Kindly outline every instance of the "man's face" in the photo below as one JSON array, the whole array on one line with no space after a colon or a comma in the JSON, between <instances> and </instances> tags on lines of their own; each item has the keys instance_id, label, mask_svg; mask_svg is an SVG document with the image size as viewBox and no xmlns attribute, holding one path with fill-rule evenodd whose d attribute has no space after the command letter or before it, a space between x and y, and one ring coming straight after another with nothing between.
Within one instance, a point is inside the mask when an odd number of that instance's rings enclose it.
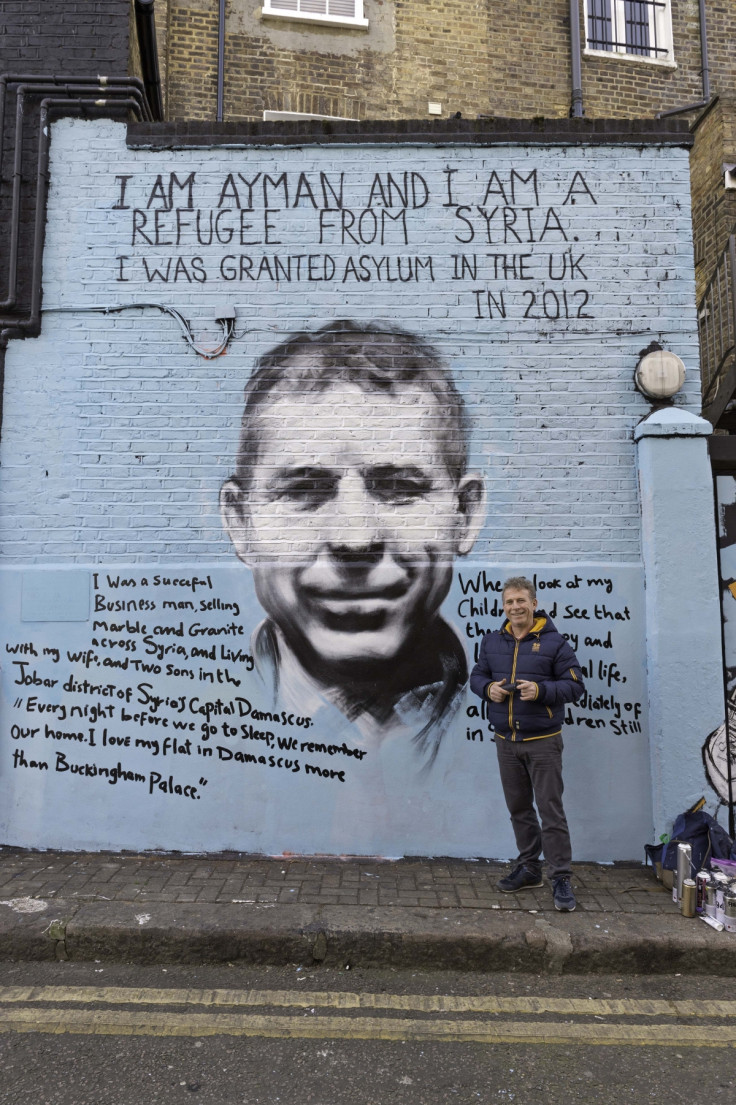
<instances>
[{"instance_id":1,"label":"man's face","mask_svg":"<svg viewBox=\"0 0 736 1105\"><path fill-rule=\"evenodd\" d=\"M503 594L503 610L511 625L512 629L515 633L526 632L531 629L534 622L534 613L537 607L537 602L525 588L508 588Z\"/></svg>"},{"instance_id":2,"label":"man's face","mask_svg":"<svg viewBox=\"0 0 736 1105\"><path fill-rule=\"evenodd\" d=\"M338 384L319 394L294 394L266 403L260 413L260 448L252 484L238 515L225 518L239 556L252 567L258 599L303 661L340 668L393 659L431 623L450 587L454 555L471 549L477 530L482 489L479 480L467 475L458 486L447 469L437 428L443 415L435 397L416 386L401 387L395 394L363 391L354 385Z\"/></svg>"}]
</instances>

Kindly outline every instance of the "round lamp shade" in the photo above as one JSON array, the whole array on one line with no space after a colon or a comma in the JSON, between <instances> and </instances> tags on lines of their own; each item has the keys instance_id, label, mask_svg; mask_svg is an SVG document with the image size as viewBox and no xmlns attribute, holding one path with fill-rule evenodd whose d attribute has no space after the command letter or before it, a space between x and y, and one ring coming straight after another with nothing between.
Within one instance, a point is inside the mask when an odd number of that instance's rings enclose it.
<instances>
[{"instance_id":1,"label":"round lamp shade","mask_svg":"<svg viewBox=\"0 0 736 1105\"><path fill-rule=\"evenodd\" d=\"M666 350L656 350L645 355L638 364L635 375L635 384L644 395L652 399L666 399L674 396L684 384L686 372L683 361L676 355Z\"/></svg>"}]
</instances>

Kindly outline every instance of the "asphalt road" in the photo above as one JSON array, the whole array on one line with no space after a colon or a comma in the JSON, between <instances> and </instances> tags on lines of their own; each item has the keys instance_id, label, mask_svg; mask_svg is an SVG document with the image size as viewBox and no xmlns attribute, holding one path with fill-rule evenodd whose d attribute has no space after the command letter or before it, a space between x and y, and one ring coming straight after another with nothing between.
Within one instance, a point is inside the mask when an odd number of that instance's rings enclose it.
<instances>
[{"instance_id":1,"label":"asphalt road","mask_svg":"<svg viewBox=\"0 0 736 1105\"><path fill-rule=\"evenodd\" d=\"M730 1103L736 1100L736 988L731 978L687 976L550 976L240 967L132 967L74 963L32 964L0 964L0 1102L4 1105L303 1105L435 1105L455 1103L528 1105Z\"/></svg>"}]
</instances>

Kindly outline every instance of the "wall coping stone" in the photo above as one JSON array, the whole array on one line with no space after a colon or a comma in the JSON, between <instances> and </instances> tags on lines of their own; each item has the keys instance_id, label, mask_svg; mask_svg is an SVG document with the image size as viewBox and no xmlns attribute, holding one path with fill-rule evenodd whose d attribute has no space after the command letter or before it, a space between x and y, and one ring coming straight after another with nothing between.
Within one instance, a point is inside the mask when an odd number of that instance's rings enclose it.
<instances>
[{"instance_id":1,"label":"wall coping stone","mask_svg":"<svg viewBox=\"0 0 736 1105\"><path fill-rule=\"evenodd\" d=\"M667 407L654 411L635 427L634 437L636 441L646 437L688 437L707 436L713 433L712 423L701 417L681 408Z\"/></svg>"},{"instance_id":2,"label":"wall coping stone","mask_svg":"<svg viewBox=\"0 0 736 1105\"><path fill-rule=\"evenodd\" d=\"M441 120L381 120L359 121L308 120L302 121L244 121L217 123L213 121L188 121L157 123L129 123L127 131L128 147L169 149L186 147L327 144L410 144L447 145L454 144L488 146L513 143L528 145L615 145L691 147L694 140L687 122L680 119L590 119L548 118L514 119L504 118L452 119Z\"/></svg>"}]
</instances>

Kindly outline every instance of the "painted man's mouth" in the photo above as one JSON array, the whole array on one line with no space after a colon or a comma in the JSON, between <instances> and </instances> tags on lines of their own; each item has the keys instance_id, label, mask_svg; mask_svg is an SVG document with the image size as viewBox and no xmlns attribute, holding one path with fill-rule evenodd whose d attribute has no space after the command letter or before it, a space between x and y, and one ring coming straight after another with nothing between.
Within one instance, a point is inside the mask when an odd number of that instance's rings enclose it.
<instances>
[{"instance_id":1,"label":"painted man's mouth","mask_svg":"<svg viewBox=\"0 0 736 1105\"><path fill-rule=\"evenodd\" d=\"M368 587L354 588L305 589L304 594L307 604L319 612L320 618L368 618L385 617L391 607L402 599L409 589L409 581L404 580L383 588L372 588Z\"/></svg>"},{"instance_id":2,"label":"painted man's mouth","mask_svg":"<svg viewBox=\"0 0 736 1105\"><path fill-rule=\"evenodd\" d=\"M345 633L369 632L381 629L389 618L392 609L406 594L409 589L409 581L402 581L383 588L352 588L306 589L304 595L308 605L325 628Z\"/></svg>"},{"instance_id":3,"label":"painted man's mouth","mask_svg":"<svg viewBox=\"0 0 736 1105\"><path fill-rule=\"evenodd\" d=\"M325 628L335 632L351 634L374 632L379 631L385 627L387 616L387 610L385 604L382 608L371 610L360 607L352 609L347 608L339 610L327 608L320 609L320 621Z\"/></svg>"},{"instance_id":4,"label":"painted man's mouth","mask_svg":"<svg viewBox=\"0 0 736 1105\"><path fill-rule=\"evenodd\" d=\"M404 578L386 586L377 587L363 586L359 587L351 586L340 586L320 588L314 587L307 587L303 589L307 599L320 603L351 603L392 601L403 596L409 588L409 580Z\"/></svg>"}]
</instances>

